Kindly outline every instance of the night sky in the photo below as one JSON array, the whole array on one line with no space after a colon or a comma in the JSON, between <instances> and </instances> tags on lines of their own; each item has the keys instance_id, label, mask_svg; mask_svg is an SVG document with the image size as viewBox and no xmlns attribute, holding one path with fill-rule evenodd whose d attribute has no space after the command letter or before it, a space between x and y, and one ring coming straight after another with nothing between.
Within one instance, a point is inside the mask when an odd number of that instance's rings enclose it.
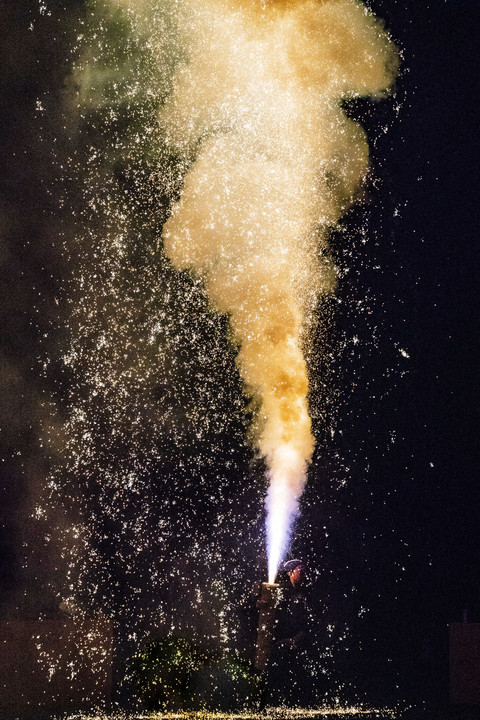
<instances>
[{"instance_id":1,"label":"night sky","mask_svg":"<svg viewBox=\"0 0 480 720\"><path fill-rule=\"evenodd\" d=\"M100 609L137 627L177 625L181 632L208 636L208 622L187 592L178 600L180 589L191 581L217 609L239 605L232 628L249 623L248 597L266 572L263 506L263 465L247 444L247 409L225 319L211 314L199 281L173 271L158 242L168 210L167 190L155 178L170 176L169 194L179 191L175 160L156 159L149 145L155 137L155 101L143 92L153 84L151 67L119 19L79 1L0 1L0 76L1 391L1 410L0 611L5 618L53 614L62 598L71 595L88 610ZM326 621L348 630L347 653L338 638L338 671L372 686L372 669L382 669L387 695L400 681L413 694L417 675L427 678L431 694L446 692L446 623L461 620L466 608L472 621L480 621L477 458L478 385L476 268L478 264L478 135L475 120L473 1L376 0L370 4L401 49L401 67L394 94L384 101L351 101L346 112L364 125L370 138L372 171L361 201L348 213L331 239L332 253L341 275L336 297L321 301L307 358L311 375L311 410L317 442L292 552L307 559ZM80 84L94 32L104 41L107 84L109 67L124 68L125 84L141 76L139 92L126 101L112 83L104 106ZM121 228L127 250L116 255L114 235ZM237 630L236 642L248 646L248 630ZM65 591L65 577L75 590Z\"/></svg>"}]
</instances>

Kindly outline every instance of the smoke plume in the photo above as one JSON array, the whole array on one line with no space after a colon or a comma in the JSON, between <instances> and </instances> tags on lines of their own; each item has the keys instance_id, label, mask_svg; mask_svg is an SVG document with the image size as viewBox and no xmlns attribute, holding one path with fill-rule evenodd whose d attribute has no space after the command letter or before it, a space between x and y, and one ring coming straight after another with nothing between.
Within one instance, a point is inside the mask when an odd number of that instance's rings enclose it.
<instances>
[{"instance_id":1,"label":"smoke plume","mask_svg":"<svg viewBox=\"0 0 480 720\"><path fill-rule=\"evenodd\" d=\"M274 576L288 545L291 524L296 512L314 447L308 408L308 375L304 355L306 321L317 295L333 292L336 272L326 253L328 232L350 205L367 173L369 153L364 131L342 111L341 100L361 96L381 97L392 83L397 67L395 48L379 22L363 4L350 0L183 0L175 5L183 58L177 65L170 91L158 115L169 149L183 161L186 171L182 192L163 229L165 251L176 268L192 270L203 278L214 310L228 314L238 347L238 368L257 411L253 439L267 464L270 483L267 498L267 526L270 582ZM149 3L141 2L136 9L144 14ZM158 62L165 60L163 45Z\"/></svg>"}]
</instances>

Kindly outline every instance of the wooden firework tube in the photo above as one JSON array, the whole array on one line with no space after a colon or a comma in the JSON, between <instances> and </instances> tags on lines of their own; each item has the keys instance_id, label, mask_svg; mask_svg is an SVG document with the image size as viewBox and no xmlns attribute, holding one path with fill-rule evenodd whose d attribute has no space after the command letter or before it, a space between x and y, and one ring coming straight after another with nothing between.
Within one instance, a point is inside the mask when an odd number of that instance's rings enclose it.
<instances>
[{"instance_id":1,"label":"wooden firework tube","mask_svg":"<svg viewBox=\"0 0 480 720\"><path fill-rule=\"evenodd\" d=\"M255 668L261 672L267 667L270 657L273 639L273 635L277 597L278 584L270 584L263 582L261 586L261 591L259 603L259 615L257 637L255 660Z\"/></svg>"}]
</instances>

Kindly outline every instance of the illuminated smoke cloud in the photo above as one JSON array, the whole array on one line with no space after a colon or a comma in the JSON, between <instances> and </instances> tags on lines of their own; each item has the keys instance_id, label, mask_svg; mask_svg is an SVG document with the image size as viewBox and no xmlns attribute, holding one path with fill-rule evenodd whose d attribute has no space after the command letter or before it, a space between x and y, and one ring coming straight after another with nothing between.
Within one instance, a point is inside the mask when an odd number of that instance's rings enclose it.
<instances>
[{"instance_id":1,"label":"illuminated smoke cloud","mask_svg":"<svg viewBox=\"0 0 480 720\"><path fill-rule=\"evenodd\" d=\"M269 578L272 582L289 542L289 534L314 448L307 398L308 376L303 352L305 326L313 297L334 291L335 270L326 253L328 232L351 204L368 168L368 147L363 130L342 112L341 99L359 96L382 96L392 83L397 67L395 48L380 24L361 3L350 0L257 0L184 0L175 4L185 60L178 65L171 90L158 116L169 147L188 167L180 197L174 206L163 232L165 251L177 268L193 270L203 278L214 310L229 315L234 336L239 345L238 367L256 410L254 443L267 463L270 486L267 494ZM161 6L146 2L128 3L122 4L148 14ZM158 61L165 62L163 47Z\"/></svg>"}]
</instances>

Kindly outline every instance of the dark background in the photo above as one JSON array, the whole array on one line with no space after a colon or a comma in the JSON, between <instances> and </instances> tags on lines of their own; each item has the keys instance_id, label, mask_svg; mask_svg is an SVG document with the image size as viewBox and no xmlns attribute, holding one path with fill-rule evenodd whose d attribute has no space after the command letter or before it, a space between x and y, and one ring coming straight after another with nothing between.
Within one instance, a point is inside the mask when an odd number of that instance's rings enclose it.
<instances>
[{"instance_id":1,"label":"dark background","mask_svg":"<svg viewBox=\"0 0 480 720\"><path fill-rule=\"evenodd\" d=\"M395 96L382 103L352 102L347 111L362 121L372 140L372 178L364 201L343 221L347 232L331 239L338 266L350 268L337 291L342 303L327 301L324 309L333 320L326 336L335 359L326 371L314 348L326 334L319 328L310 356L313 416L319 442L304 498L295 551L304 555L315 570L329 620L349 627L355 649L338 657L339 670L369 686L372 696L380 699L400 683L399 695L445 697L447 682L447 622L462 620L466 608L471 621L480 621L477 445L474 429L478 428L478 309L476 285L478 262L478 134L475 119L474 1L378 1L370 3L402 50L402 67ZM86 10L82 2L46 2L46 12L36 2L0 2L0 204L2 423L0 587L4 617L44 611L52 600L38 597L35 571L22 569L37 532L30 519L53 461L38 442L47 421L60 427L67 414L73 383L58 362L67 334L63 324L72 268L68 239L76 233L77 215L83 212L82 178L64 170L73 152L80 153L85 131L73 137L72 122L64 108L78 20ZM225 480L225 494L215 502L230 507L240 476L259 473L242 444L241 408L237 404L232 420L220 432L221 445L233 448L237 476ZM251 533L258 525L252 503L262 492L257 487L239 501L237 523L243 511L248 514ZM319 397L335 416L333 442L323 437ZM186 489L170 522L182 525L186 506L202 500ZM226 460L219 452L203 475L208 486ZM170 454L149 474L175 475L175 465ZM54 554L39 552L43 575L56 572ZM324 369L337 389L334 397L321 390ZM235 386L222 401L227 409L235 394ZM152 225L161 228L162 212L157 212ZM152 209L146 201L140 210L147 218ZM215 321L219 336L225 330L221 321ZM68 212L59 200L66 192ZM208 505L202 511L208 528ZM116 586L128 589L127 578Z\"/></svg>"}]
</instances>

